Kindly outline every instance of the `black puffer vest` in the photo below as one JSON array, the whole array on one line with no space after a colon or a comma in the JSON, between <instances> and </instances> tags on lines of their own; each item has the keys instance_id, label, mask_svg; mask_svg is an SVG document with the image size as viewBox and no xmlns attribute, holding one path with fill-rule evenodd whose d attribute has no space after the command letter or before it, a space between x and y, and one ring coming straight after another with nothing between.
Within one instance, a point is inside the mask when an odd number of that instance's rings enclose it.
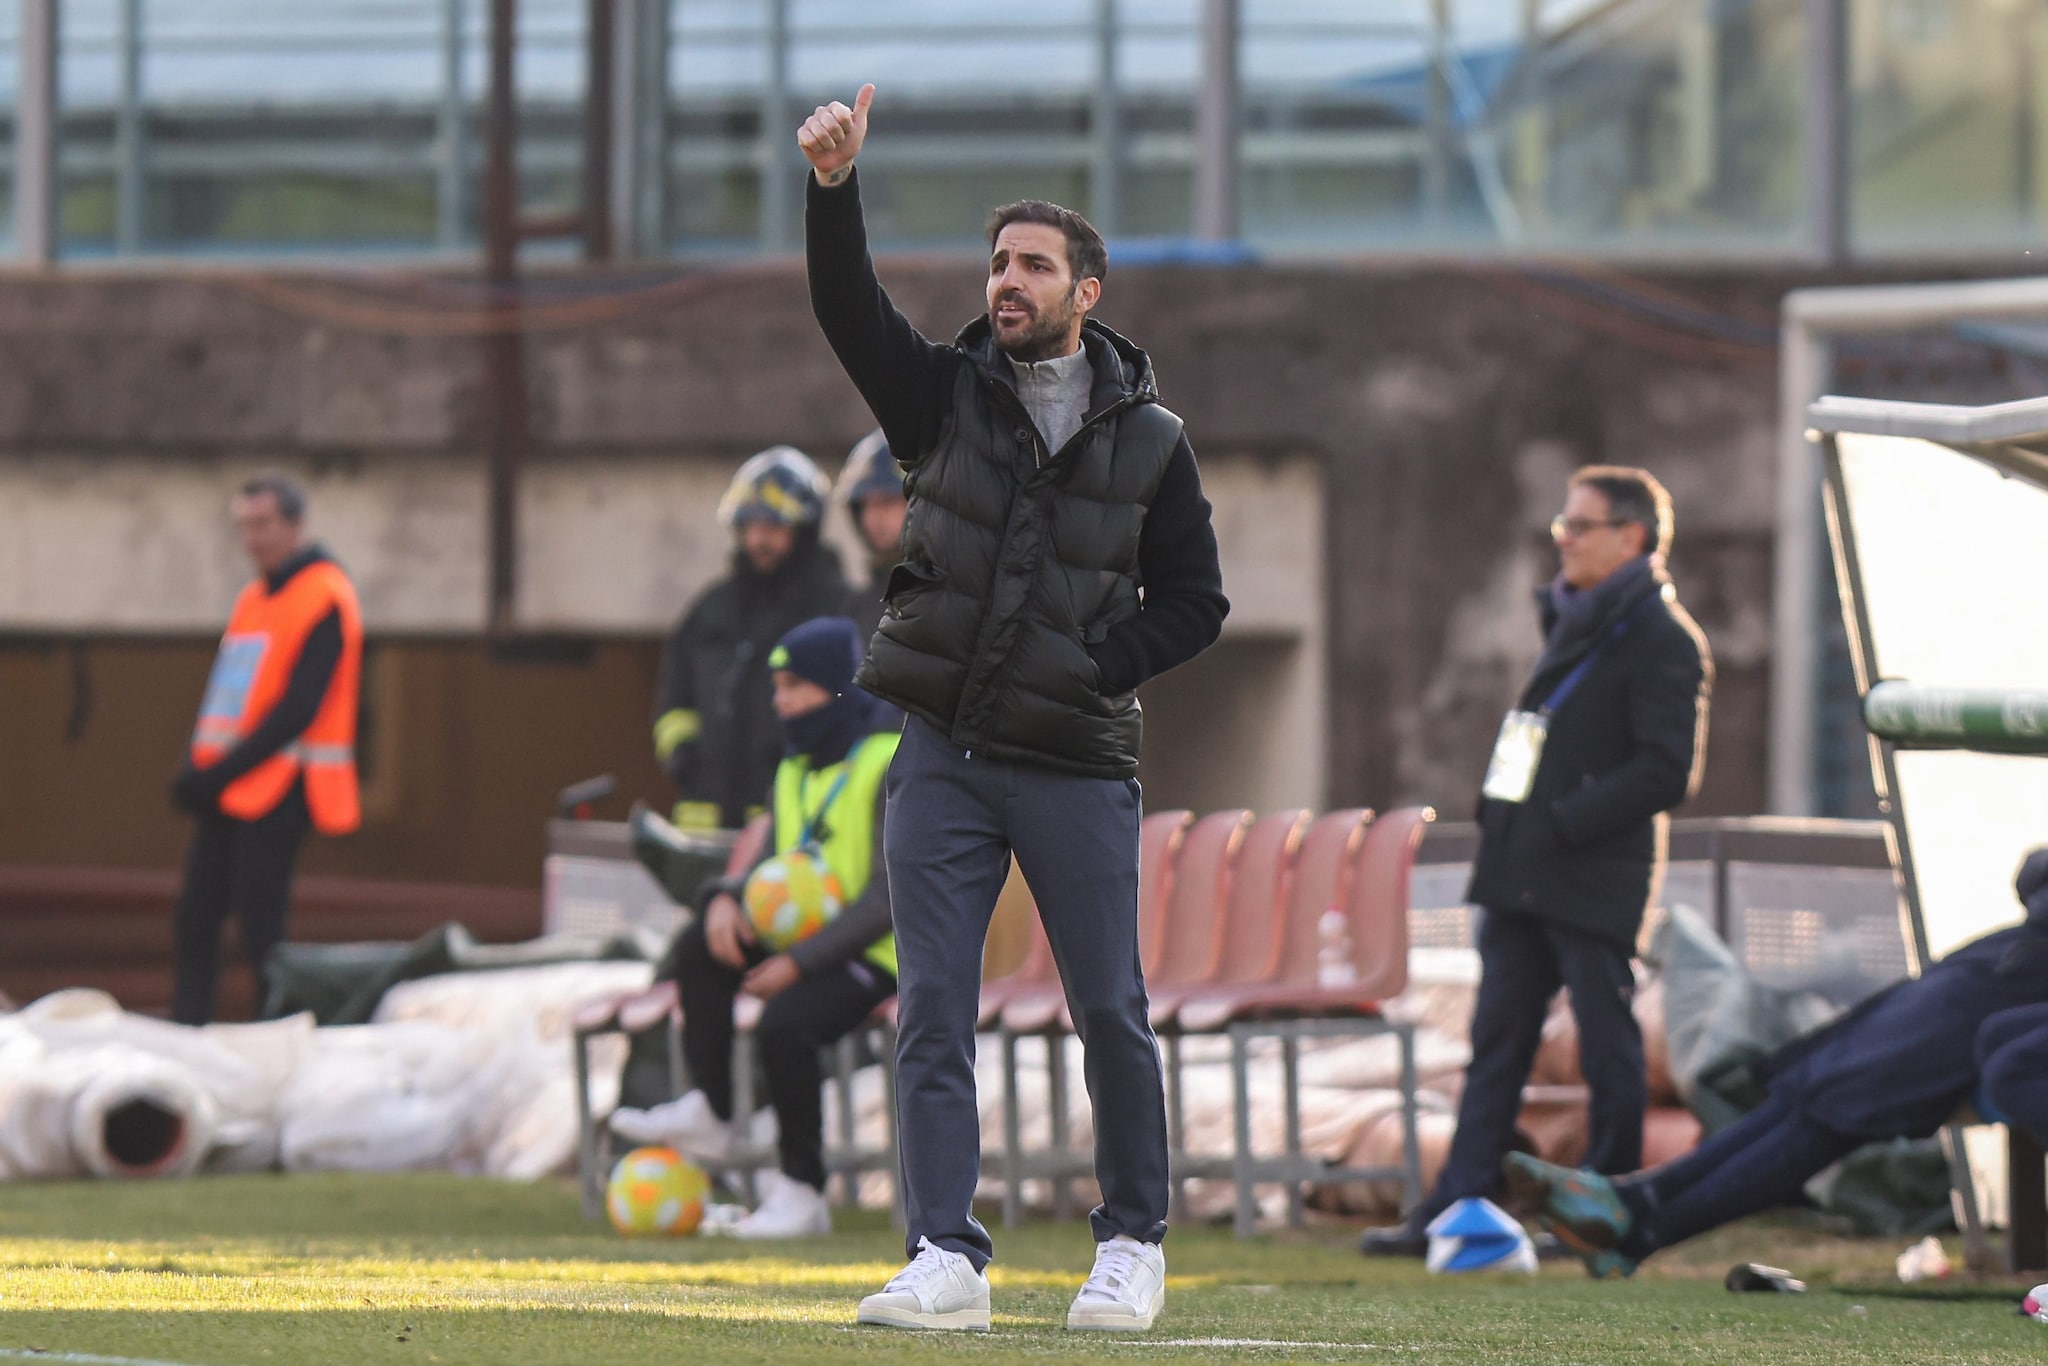
<instances>
[{"instance_id":1,"label":"black puffer vest","mask_svg":"<svg viewBox=\"0 0 2048 1366\"><path fill-rule=\"evenodd\" d=\"M1083 334L1094 378L1087 420L1062 449L1049 454L1009 379L984 317L955 339L965 358L956 375L951 410L932 448L910 472L903 561L889 575L884 616L858 680L867 690L938 727L965 751L1095 777L1134 777L1141 745L1142 713L1134 693L1105 697L1087 647L1139 610L1138 552L1144 517L1181 435L1182 421L1157 403L1150 361L1136 346L1091 320Z\"/></svg>"}]
</instances>

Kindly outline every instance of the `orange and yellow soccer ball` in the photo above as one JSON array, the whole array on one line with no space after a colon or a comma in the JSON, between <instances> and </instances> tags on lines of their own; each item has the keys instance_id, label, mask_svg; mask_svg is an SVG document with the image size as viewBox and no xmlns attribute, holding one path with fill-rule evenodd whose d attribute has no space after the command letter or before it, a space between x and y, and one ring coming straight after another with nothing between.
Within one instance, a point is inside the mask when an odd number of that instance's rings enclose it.
<instances>
[{"instance_id":1,"label":"orange and yellow soccer ball","mask_svg":"<svg viewBox=\"0 0 2048 1366\"><path fill-rule=\"evenodd\" d=\"M670 1147L645 1147L629 1151L616 1165L609 1179L606 1206L611 1222L620 1233L630 1236L654 1234L687 1235L696 1232L702 1220L710 1183L702 1170Z\"/></svg>"},{"instance_id":2,"label":"orange and yellow soccer ball","mask_svg":"<svg viewBox=\"0 0 2048 1366\"><path fill-rule=\"evenodd\" d=\"M744 888L744 904L756 932L764 946L777 953L816 933L841 910L841 891L838 879L821 858L800 849L764 861L749 877Z\"/></svg>"}]
</instances>

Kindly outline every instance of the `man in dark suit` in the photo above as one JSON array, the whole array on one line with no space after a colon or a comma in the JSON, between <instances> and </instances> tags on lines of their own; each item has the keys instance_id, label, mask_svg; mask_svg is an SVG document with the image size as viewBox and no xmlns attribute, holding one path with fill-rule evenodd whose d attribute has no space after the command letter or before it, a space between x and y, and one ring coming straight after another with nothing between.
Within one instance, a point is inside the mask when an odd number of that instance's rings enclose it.
<instances>
[{"instance_id":1,"label":"man in dark suit","mask_svg":"<svg viewBox=\"0 0 2048 1366\"><path fill-rule=\"evenodd\" d=\"M1551 523L1562 566L1555 581L1537 594L1546 645L1516 705L1502 724L1477 811L1482 837L1466 899L1482 910L1479 935L1482 975L1471 1028L1472 1049L1451 1152L1434 1188L1401 1226L1369 1232L1361 1246L1369 1253L1422 1256L1428 1221L1459 1198L1501 1194L1502 1169L1550 1000L1561 986L1569 989L1591 1101L1588 1168L1619 1174L1639 1167L1647 1085L1641 1034L1632 1014L1634 947L1664 851L1666 814L1696 790L1701 769L1712 668L1704 637L1679 604L1663 566L1673 527L1669 495L1653 476L1639 469L1595 465L1571 476L1564 512Z\"/></svg>"}]
</instances>

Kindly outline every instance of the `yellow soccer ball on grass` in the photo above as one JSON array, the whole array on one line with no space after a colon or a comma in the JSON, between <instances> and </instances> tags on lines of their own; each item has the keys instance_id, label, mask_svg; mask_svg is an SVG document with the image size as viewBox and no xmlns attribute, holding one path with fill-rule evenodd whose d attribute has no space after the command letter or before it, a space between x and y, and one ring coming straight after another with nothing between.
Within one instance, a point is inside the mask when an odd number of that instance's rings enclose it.
<instances>
[{"instance_id":1,"label":"yellow soccer ball on grass","mask_svg":"<svg viewBox=\"0 0 2048 1366\"><path fill-rule=\"evenodd\" d=\"M743 897L748 916L763 946L778 953L816 933L841 910L842 895L838 879L821 857L799 848L761 863L746 881Z\"/></svg>"},{"instance_id":2,"label":"yellow soccer ball on grass","mask_svg":"<svg viewBox=\"0 0 2048 1366\"><path fill-rule=\"evenodd\" d=\"M606 1206L611 1222L620 1233L630 1236L660 1234L681 1236L696 1232L703 1217L710 1184L704 1171L674 1150L666 1147L643 1147L628 1152L616 1165L609 1179Z\"/></svg>"}]
</instances>

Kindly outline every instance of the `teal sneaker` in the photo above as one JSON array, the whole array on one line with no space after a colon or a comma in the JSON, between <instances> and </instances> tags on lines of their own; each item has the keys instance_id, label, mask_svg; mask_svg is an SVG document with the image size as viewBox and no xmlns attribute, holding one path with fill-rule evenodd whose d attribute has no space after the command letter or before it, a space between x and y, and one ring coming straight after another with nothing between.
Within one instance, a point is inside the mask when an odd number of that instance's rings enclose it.
<instances>
[{"instance_id":1,"label":"teal sneaker","mask_svg":"<svg viewBox=\"0 0 2048 1366\"><path fill-rule=\"evenodd\" d=\"M1634 1219L1608 1179L1597 1174L1547 1163L1523 1153L1510 1153L1503 1164L1511 1198L1528 1209L1567 1246L1585 1258L1613 1249L1631 1229Z\"/></svg>"},{"instance_id":2,"label":"teal sneaker","mask_svg":"<svg viewBox=\"0 0 2048 1366\"><path fill-rule=\"evenodd\" d=\"M1637 1260L1612 1249L1602 1249L1581 1258L1590 1277L1597 1279L1625 1279L1633 1275L1639 1264Z\"/></svg>"}]
</instances>

